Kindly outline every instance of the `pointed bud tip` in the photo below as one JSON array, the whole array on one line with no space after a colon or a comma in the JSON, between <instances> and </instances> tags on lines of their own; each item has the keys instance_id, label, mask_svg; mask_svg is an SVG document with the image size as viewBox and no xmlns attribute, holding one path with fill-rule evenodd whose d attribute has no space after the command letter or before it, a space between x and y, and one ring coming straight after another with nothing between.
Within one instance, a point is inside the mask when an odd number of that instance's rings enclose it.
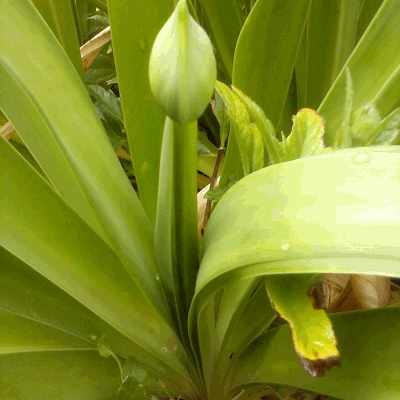
<instances>
[{"instance_id":1,"label":"pointed bud tip","mask_svg":"<svg viewBox=\"0 0 400 400\"><path fill-rule=\"evenodd\" d=\"M149 74L151 89L155 97L168 116L179 123L188 123L197 119L201 116L211 99L216 79L216 63L212 45L206 33L190 15L187 5L185 0L180 0L173 13L159 33L154 43L150 57Z\"/></svg>"}]
</instances>

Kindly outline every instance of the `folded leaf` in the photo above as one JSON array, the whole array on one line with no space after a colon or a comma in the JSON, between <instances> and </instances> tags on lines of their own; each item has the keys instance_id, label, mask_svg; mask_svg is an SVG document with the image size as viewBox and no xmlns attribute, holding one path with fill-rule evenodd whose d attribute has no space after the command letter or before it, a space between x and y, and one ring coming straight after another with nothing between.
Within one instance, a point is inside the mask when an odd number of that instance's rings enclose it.
<instances>
[{"instance_id":1,"label":"folded leaf","mask_svg":"<svg viewBox=\"0 0 400 400\"><path fill-rule=\"evenodd\" d=\"M299 356L304 367L309 374L314 377L323 376L326 371L335 365L340 366L341 362L334 333L331 322L325 312L314 308L312 299L309 298L308 291L310 284L309 276L305 275L290 275L286 276L273 276L267 277L265 283L268 294L275 310L281 317L288 321L291 327L294 344L296 351Z\"/></svg>"},{"instance_id":2,"label":"folded leaf","mask_svg":"<svg viewBox=\"0 0 400 400\"><path fill-rule=\"evenodd\" d=\"M293 119L293 126L291 134L288 137L283 143L283 161L288 161L313 155L326 153L332 150L328 148L325 148L323 140L324 132L324 121L314 110L308 109L304 109L299 111Z\"/></svg>"}]
</instances>

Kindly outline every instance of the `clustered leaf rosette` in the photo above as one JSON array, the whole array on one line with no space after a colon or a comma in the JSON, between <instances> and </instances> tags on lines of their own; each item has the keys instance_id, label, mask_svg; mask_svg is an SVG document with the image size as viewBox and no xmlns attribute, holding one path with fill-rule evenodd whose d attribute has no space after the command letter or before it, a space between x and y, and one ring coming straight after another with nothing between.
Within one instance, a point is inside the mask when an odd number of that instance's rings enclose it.
<instances>
[{"instance_id":1,"label":"clustered leaf rosette","mask_svg":"<svg viewBox=\"0 0 400 400\"><path fill-rule=\"evenodd\" d=\"M206 33L190 15L186 0L180 0L171 16L159 33L154 43L150 57L149 74L151 89L155 97L168 116L172 119L182 124L186 124L199 118L207 106L212 96L217 74L215 58L212 45Z\"/></svg>"}]
</instances>

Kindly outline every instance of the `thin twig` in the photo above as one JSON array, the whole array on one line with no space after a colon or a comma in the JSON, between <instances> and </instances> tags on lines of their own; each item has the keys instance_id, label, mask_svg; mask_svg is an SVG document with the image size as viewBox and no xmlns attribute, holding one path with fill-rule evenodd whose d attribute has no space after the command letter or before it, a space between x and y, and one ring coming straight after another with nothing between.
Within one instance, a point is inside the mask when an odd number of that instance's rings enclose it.
<instances>
[{"instance_id":1,"label":"thin twig","mask_svg":"<svg viewBox=\"0 0 400 400\"><path fill-rule=\"evenodd\" d=\"M218 171L222 154L223 154L225 149L221 147L218 150L213 172L210 183L210 190L214 188L215 186L218 175ZM201 231L202 236L203 235L211 212L212 200L208 199L207 200L206 206L203 223L203 227Z\"/></svg>"}]
</instances>

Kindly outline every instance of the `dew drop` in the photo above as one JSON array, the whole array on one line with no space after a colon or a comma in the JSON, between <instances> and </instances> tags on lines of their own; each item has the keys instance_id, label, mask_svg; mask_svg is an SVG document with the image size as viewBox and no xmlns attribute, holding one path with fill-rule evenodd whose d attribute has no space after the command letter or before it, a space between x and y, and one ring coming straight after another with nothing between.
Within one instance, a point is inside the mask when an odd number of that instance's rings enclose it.
<instances>
[{"instance_id":1,"label":"dew drop","mask_svg":"<svg viewBox=\"0 0 400 400\"><path fill-rule=\"evenodd\" d=\"M372 160L372 156L370 154L363 152L358 152L352 157L352 161L356 164L364 164L369 162Z\"/></svg>"},{"instance_id":2,"label":"dew drop","mask_svg":"<svg viewBox=\"0 0 400 400\"><path fill-rule=\"evenodd\" d=\"M159 281L160 279L160 277L157 273L156 278L156 280Z\"/></svg>"},{"instance_id":3,"label":"dew drop","mask_svg":"<svg viewBox=\"0 0 400 400\"><path fill-rule=\"evenodd\" d=\"M137 44L139 48L142 52L145 52L147 49L147 43L145 35L143 30L141 30L140 35L140 37L138 41L137 40Z\"/></svg>"},{"instance_id":4,"label":"dew drop","mask_svg":"<svg viewBox=\"0 0 400 400\"><path fill-rule=\"evenodd\" d=\"M283 243L281 247L282 249L282 250L286 251L290 249L291 245L288 243L284 243L284 245Z\"/></svg>"}]
</instances>

